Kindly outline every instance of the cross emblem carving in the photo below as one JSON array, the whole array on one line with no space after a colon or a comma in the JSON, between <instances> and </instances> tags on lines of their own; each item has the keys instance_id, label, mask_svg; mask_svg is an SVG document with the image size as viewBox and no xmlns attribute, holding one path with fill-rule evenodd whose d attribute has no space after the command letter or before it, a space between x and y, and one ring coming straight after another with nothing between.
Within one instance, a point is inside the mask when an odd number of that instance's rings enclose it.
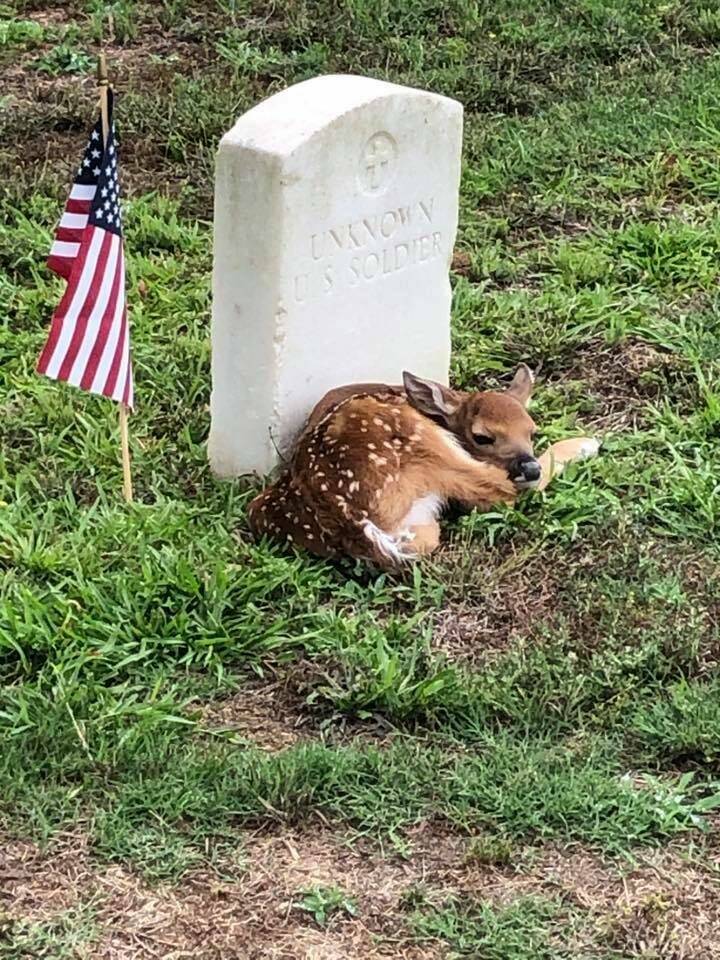
<instances>
[{"instance_id":1,"label":"cross emblem carving","mask_svg":"<svg viewBox=\"0 0 720 960\"><path fill-rule=\"evenodd\" d=\"M380 132L373 135L366 143L363 154L363 160L364 174L363 179L365 188L368 192L376 193L383 189L389 182L392 176L392 166L396 156L396 143L388 133Z\"/></svg>"}]
</instances>

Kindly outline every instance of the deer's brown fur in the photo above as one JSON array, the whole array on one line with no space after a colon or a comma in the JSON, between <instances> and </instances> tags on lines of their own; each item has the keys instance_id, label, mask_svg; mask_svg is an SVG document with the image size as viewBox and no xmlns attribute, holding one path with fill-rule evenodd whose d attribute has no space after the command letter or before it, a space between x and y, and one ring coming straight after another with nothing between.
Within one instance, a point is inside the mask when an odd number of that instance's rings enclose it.
<instances>
[{"instance_id":1,"label":"deer's brown fur","mask_svg":"<svg viewBox=\"0 0 720 960\"><path fill-rule=\"evenodd\" d=\"M389 566L435 550L439 541L438 513L448 499L484 509L498 502L513 503L519 492L518 483L510 479L509 468L519 460L539 466L537 486L542 488L565 463L581 454L582 440L566 441L552 448L539 462L534 460L532 442L535 425L525 409L532 387L532 374L522 366L508 390L465 394L406 374L405 388L374 384L354 384L331 391L317 405L294 449L288 470L252 502L248 518L256 535L266 535L323 556L348 555Z\"/></svg>"}]
</instances>

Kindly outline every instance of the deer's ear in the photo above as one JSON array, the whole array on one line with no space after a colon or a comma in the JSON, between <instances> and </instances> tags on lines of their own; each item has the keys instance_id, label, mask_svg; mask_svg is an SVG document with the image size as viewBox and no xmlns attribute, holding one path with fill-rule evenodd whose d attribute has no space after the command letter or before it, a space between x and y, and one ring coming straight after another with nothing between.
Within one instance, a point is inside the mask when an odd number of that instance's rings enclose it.
<instances>
[{"instance_id":1,"label":"deer's ear","mask_svg":"<svg viewBox=\"0 0 720 960\"><path fill-rule=\"evenodd\" d=\"M456 412L460 405L460 398L453 390L434 381L422 379L408 372L403 372L404 387L410 404L420 412L432 417L438 417L445 421Z\"/></svg>"},{"instance_id":2,"label":"deer's ear","mask_svg":"<svg viewBox=\"0 0 720 960\"><path fill-rule=\"evenodd\" d=\"M524 406L528 407L535 380L534 375L529 367L525 364L520 364L510 385L507 390L507 392L521 402Z\"/></svg>"}]
</instances>

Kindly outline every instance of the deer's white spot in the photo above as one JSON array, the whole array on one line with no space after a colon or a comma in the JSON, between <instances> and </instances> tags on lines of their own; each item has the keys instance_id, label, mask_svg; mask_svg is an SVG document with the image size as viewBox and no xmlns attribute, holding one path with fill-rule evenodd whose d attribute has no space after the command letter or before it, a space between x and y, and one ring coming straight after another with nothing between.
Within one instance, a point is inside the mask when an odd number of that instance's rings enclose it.
<instances>
[{"instance_id":1,"label":"deer's white spot","mask_svg":"<svg viewBox=\"0 0 720 960\"><path fill-rule=\"evenodd\" d=\"M455 456L470 464L477 465L478 462L464 449L457 438L448 431L441 428L439 431L439 436L441 441L446 447L450 449Z\"/></svg>"},{"instance_id":2,"label":"deer's white spot","mask_svg":"<svg viewBox=\"0 0 720 960\"><path fill-rule=\"evenodd\" d=\"M435 494L430 494L414 501L409 511L400 524L400 528L406 528L418 525L424 525L433 523L439 515L443 506L443 501L441 497Z\"/></svg>"},{"instance_id":3,"label":"deer's white spot","mask_svg":"<svg viewBox=\"0 0 720 960\"><path fill-rule=\"evenodd\" d=\"M361 525L364 534L381 555L398 563L402 563L414 558L414 554L406 553L401 551L395 539L380 528L370 520L365 520Z\"/></svg>"}]
</instances>

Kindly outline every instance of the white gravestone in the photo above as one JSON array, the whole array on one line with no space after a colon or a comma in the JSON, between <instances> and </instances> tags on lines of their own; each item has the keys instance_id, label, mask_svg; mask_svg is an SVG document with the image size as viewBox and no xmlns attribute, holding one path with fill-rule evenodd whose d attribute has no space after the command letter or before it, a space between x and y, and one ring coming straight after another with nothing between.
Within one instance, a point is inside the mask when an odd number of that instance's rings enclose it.
<instances>
[{"instance_id":1,"label":"white gravestone","mask_svg":"<svg viewBox=\"0 0 720 960\"><path fill-rule=\"evenodd\" d=\"M448 272L456 234L462 134L462 106L440 95L359 76L339 75L314 78L274 95L242 116L220 144L216 172L212 339L212 388L209 454L213 470L221 476L268 472L289 449L310 410L329 388L358 381L400 383L403 369L447 383L450 351L450 286Z\"/></svg>"}]
</instances>

